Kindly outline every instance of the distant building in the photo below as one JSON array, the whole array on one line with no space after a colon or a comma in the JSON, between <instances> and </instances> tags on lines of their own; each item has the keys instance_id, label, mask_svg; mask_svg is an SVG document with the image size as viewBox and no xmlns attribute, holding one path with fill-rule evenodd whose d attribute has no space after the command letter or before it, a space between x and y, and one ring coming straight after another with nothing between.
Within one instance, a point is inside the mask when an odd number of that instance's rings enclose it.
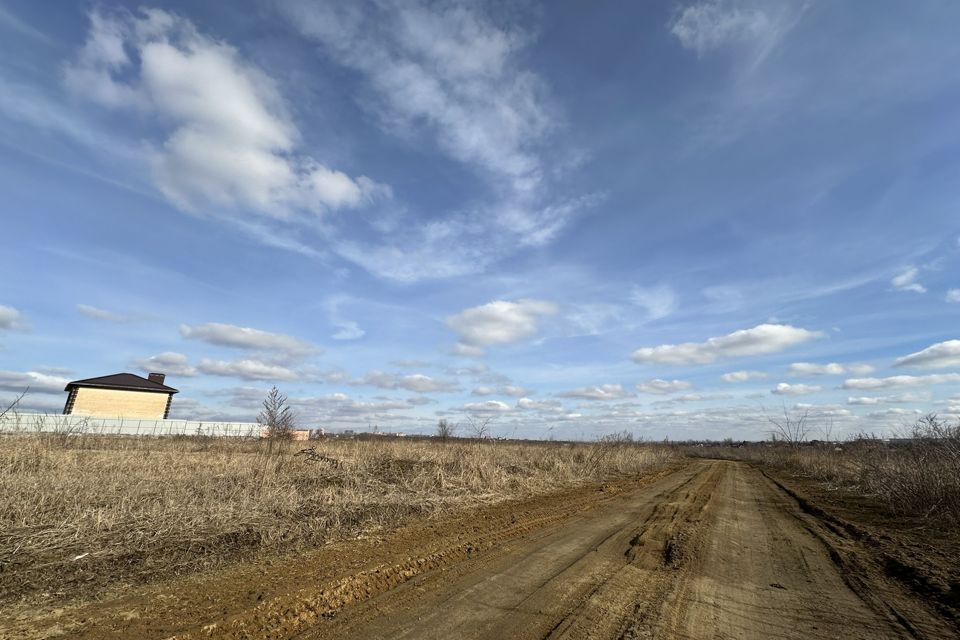
<instances>
[{"instance_id":1,"label":"distant building","mask_svg":"<svg viewBox=\"0 0 960 640\"><path fill-rule=\"evenodd\" d=\"M115 418L167 419L173 396L178 390L165 385L165 375L161 373L150 373L147 378L129 373L120 373L111 375L69 382L64 389L68 394L63 413L69 415L93 416Z\"/></svg>"}]
</instances>

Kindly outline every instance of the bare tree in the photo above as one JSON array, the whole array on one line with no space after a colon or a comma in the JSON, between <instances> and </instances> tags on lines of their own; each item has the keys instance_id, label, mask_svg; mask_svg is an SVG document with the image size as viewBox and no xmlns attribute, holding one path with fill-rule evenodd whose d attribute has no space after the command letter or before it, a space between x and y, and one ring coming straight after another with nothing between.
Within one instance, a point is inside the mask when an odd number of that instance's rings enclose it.
<instances>
[{"instance_id":1,"label":"bare tree","mask_svg":"<svg viewBox=\"0 0 960 640\"><path fill-rule=\"evenodd\" d=\"M452 423L445 419L439 419L436 429L436 436L442 441L446 441L455 436L458 426L457 424Z\"/></svg>"},{"instance_id":2,"label":"bare tree","mask_svg":"<svg viewBox=\"0 0 960 640\"><path fill-rule=\"evenodd\" d=\"M477 439L488 439L490 436L490 426L494 420L495 416L487 416L469 415L467 418L467 431L470 437Z\"/></svg>"},{"instance_id":3,"label":"bare tree","mask_svg":"<svg viewBox=\"0 0 960 640\"><path fill-rule=\"evenodd\" d=\"M11 412L16 415L17 411L17 407L23 398L27 393L29 391L29 387L28 387L18 395L10 402L4 407L0 411L0 420L6 415Z\"/></svg>"},{"instance_id":4,"label":"bare tree","mask_svg":"<svg viewBox=\"0 0 960 640\"><path fill-rule=\"evenodd\" d=\"M795 446L806 440L810 432L809 419L810 409L805 409L801 412L791 413L784 403L783 410L783 417L772 417L764 412L767 420L772 426L770 433L771 439L775 442L783 442Z\"/></svg>"},{"instance_id":5,"label":"bare tree","mask_svg":"<svg viewBox=\"0 0 960 640\"><path fill-rule=\"evenodd\" d=\"M277 439L289 439L296 426L296 414L288 404L288 398L274 385L263 402L263 408L257 418L258 423L265 428L267 437Z\"/></svg>"}]
</instances>

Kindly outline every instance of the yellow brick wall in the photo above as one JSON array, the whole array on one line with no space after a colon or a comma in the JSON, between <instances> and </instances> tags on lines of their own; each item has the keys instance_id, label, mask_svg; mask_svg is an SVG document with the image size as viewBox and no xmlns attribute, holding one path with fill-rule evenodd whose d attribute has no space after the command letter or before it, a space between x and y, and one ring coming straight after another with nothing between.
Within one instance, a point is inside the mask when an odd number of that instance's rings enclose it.
<instances>
[{"instance_id":1,"label":"yellow brick wall","mask_svg":"<svg viewBox=\"0 0 960 640\"><path fill-rule=\"evenodd\" d=\"M162 393L79 387L72 414L113 418L118 417L158 419L163 419L167 401L169 394Z\"/></svg>"}]
</instances>

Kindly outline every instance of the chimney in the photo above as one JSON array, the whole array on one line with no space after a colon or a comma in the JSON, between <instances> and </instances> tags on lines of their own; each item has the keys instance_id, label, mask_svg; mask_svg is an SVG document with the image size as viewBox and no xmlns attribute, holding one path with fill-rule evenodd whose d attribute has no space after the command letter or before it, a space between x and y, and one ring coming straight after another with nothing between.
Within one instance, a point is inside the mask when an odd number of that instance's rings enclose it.
<instances>
[{"instance_id":1,"label":"chimney","mask_svg":"<svg viewBox=\"0 0 960 640\"><path fill-rule=\"evenodd\" d=\"M148 373L148 379L153 382L160 384L164 384L165 380L165 374L161 373Z\"/></svg>"}]
</instances>

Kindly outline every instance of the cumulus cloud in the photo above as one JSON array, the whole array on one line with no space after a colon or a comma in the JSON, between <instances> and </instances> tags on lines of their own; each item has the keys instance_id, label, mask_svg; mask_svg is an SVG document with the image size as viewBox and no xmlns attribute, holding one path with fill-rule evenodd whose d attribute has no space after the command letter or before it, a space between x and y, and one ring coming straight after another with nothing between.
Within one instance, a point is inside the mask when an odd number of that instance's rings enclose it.
<instances>
[{"instance_id":1,"label":"cumulus cloud","mask_svg":"<svg viewBox=\"0 0 960 640\"><path fill-rule=\"evenodd\" d=\"M516 404L517 408L525 410L548 412L563 412L563 405L559 401L547 400L535 400L525 397L519 399Z\"/></svg>"},{"instance_id":2,"label":"cumulus cloud","mask_svg":"<svg viewBox=\"0 0 960 640\"><path fill-rule=\"evenodd\" d=\"M960 303L960 289L951 289L947 291L945 298L946 302L951 303Z\"/></svg>"},{"instance_id":3,"label":"cumulus cloud","mask_svg":"<svg viewBox=\"0 0 960 640\"><path fill-rule=\"evenodd\" d=\"M898 358L895 362L894 366L898 367L902 366L934 368L942 368L960 366L960 340L948 340L930 346L920 351Z\"/></svg>"},{"instance_id":4,"label":"cumulus cloud","mask_svg":"<svg viewBox=\"0 0 960 640\"><path fill-rule=\"evenodd\" d=\"M464 411L480 413L501 413L511 411L511 406L501 401L492 400L476 403L467 403L462 408Z\"/></svg>"},{"instance_id":5,"label":"cumulus cloud","mask_svg":"<svg viewBox=\"0 0 960 640\"><path fill-rule=\"evenodd\" d=\"M29 393L62 393L70 380L66 378L33 371L24 372L0 371L0 389L19 393L29 388Z\"/></svg>"},{"instance_id":6,"label":"cumulus cloud","mask_svg":"<svg viewBox=\"0 0 960 640\"><path fill-rule=\"evenodd\" d=\"M28 327L23 316L20 311L12 307L4 305L0 305L0 329L5 330L23 330Z\"/></svg>"},{"instance_id":7,"label":"cumulus cloud","mask_svg":"<svg viewBox=\"0 0 960 640\"><path fill-rule=\"evenodd\" d=\"M783 324L762 324L749 329L739 330L724 336L710 338L703 342L697 343L667 344L654 347L644 347L633 352L632 359L639 364L707 364L722 358L726 358L774 353L822 336L822 332L812 331Z\"/></svg>"},{"instance_id":8,"label":"cumulus cloud","mask_svg":"<svg viewBox=\"0 0 960 640\"><path fill-rule=\"evenodd\" d=\"M84 304L76 304L77 311L83 315L91 318L120 324L130 322L132 319L128 316L119 314L90 305Z\"/></svg>"},{"instance_id":9,"label":"cumulus cloud","mask_svg":"<svg viewBox=\"0 0 960 640\"><path fill-rule=\"evenodd\" d=\"M175 352L164 352L153 356L135 361L135 366L144 371L149 372L158 372L173 376L179 376L188 377L195 376L197 372L196 368L189 364L187 356L183 354Z\"/></svg>"},{"instance_id":10,"label":"cumulus cloud","mask_svg":"<svg viewBox=\"0 0 960 640\"><path fill-rule=\"evenodd\" d=\"M791 364L789 368L790 375L799 376L813 376L836 375L852 374L853 375L868 375L874 371L873 366L862 364L848 364L832 363L822 364L803 362Z\"/></svg>"},{"instance_id":11,"label":"cumulus cloud","mask_svg":"<svg viewBox=\"0 0 960 640\"><path fill-rule=\"evenodd\" d=\"M584 387L555 394L560 397L563 397L606 401L632 397L635 395L623 388L621 384L604 384L600 385Z\"/></svg>"},{"instance_id":12,"label":"cumulus cloud","mask_svg":"<svg viewBox=\"0 0 960 640\"><path fill-rule=\"evenodd\" d=\"M764 379L768 375L764 372L752 370L741 370L723 374L720 376L723 381L730 383L734 383L745 382L754 379Z\"/></svg>"},{"instance_id":13,"label":"cumulus cloud","mask_svg":"<svg viewBox=\"0 0 960 640\"><path fill-rule=\"evenodd\" d=\"M960 373L949 373L945 374L934 374L918 376L908 375L903 375L880 378L856 378L845 380L842 385L842 389L852 389L869 390L900 387L910 387L960 382Z\"/></svg>"},{"instance_id":14,"label":"cumulus cloud","mask_svg":"<svg viewBox=\"0 0 960 640\"><path fill-rule=\"evenodd\" d=\"M282 219L301 211L316 214L358 205L390 192L365 176L353 177L324 165L300 151L300 135L272 78L240 55L234 47L200 33L189 20L159 9L145 9L136 14L121 11L106 13L95 9L90 15L90 31L76 59L64 69L65 84L77 94L109 108L127 108L156 117L166 129L166 138L150 152L154 181L161 192L179 208L189 211L237 210Z\"/></svg>"},{"instance_id":15,"label":"cumulus cloud","mask_svg":"<svg viewBox=\"0 0 960 640\"><path fill-rule=\"evenodd\" d=\"M539 324L542 318L556 314L558 309L555 304L542 300L522 299L515 302L498 300L480 306L467 309L460 313L447 319L447 325L459 335L458 350L463 355L482 355L484 347L514 343L535 335L539 329Z\"/></svg>"},{"instance_id":16,"label":"cumulus cloud","mask_svg":"<svg viewBox=\"0 0 960 640\"><path fill-rule=\"evenodd\" d=\"M925 402L930 400L930 394L921 394L905 393L905 394L882 396L870 396L848 397L847 404L852 405L873 405L903 403Z\"/></svg>"},{"instance_id":17,"label":"cumulus cloud","mask_svg":"<svg viewBox=\"0 0 960 640\"><path fill-rule=\"evenodd\" d=\"M511 385L501 387L481 386L474 388L471 393L476 396L505 395L515 397L522 397L530 394L529 390L519 386Z\"/></svg>"},{"instance_id":18,"label":"cumulus cloud","mask_svg":"<svg viewBox=\"0 0 960 640\"><path fill-rule=\"evenodd\" d=\"M316 347L307 342L289 335L223 323L209 323L195 326L184 324L180 325L180 333L185 338L198 340L214 345L258 351L273 351L295 356L302 356L318 351Z\"/></svg>"},{"instance_id":19,"label":"cumulus cloud","mask_svg":"<svg viewBox=\"0 0 960 640\"><path fill-rule=\"evenodd\" d=\"M634 287L630 296L632 302L646 311L646 320L657 320L671 315L676 310L676 297L672 289L666 285L659 285L655 287Z\"/></svg>"},{"instance_id":20,"label":"cumulus cloud","mask_svg":"<svg viewBox=\"0 0 960 640\"><path fill-rule=\"evenodd\" d=\"M771 393L777 395L788 395L790 396L812 394L821 391L822 387L814 385L799 384L779 383L775 388L771 390Z\"/></svg>"},{"instance_id":21,"label":"cumulus cloud","mask_svg":"<svg viewBox=\"0 0 960 640\"><path fill-rule=\"evenodd\" d=\"M397 375L374 369L361 378L347 381L351 385L367 385L374 386L384 389L403 389L420 393L439 392L450 392L459 390L457 384L451 381L436 379L423 374Z\"/></svg>"},{"instance_id":22,"label":"cumulus cloud","mask_svg":"<svg viewBox=\"0 0 960 640\"><path fill-rule=\"evenodd\" d=\"M203 359L196 367L199 372L209 375L240 378L246 380L264 380L268 381L281 380L287 381L298 379L298 374L289 368L255 359L243 359L230 361Z\"/></svg>"},{"instance_id":23,"label":"cumulus cloud","mask_svg":"<svg viewBox=\"0 0 960 640\"><path fill-rule=\"evenodd\" d=\"M692 384L688 382L675 379L673 380L653 379L648 381L636 384L636 388L640 393L657 394L663 395L687 390L692 388Z\"/></svg>"},{"instance_id":24,"label":"cumulus cloud","mask_svg":"<svg viewBox=\"0 0 960 640\"><path fill-rule=\"evenodd\" d=\"M914 266L909 266L891 280L891 284L897 291L909 291L917 293L927 293L926 287L916 281L919 274L918 268Z\"/></svg>"}]
</instances>

